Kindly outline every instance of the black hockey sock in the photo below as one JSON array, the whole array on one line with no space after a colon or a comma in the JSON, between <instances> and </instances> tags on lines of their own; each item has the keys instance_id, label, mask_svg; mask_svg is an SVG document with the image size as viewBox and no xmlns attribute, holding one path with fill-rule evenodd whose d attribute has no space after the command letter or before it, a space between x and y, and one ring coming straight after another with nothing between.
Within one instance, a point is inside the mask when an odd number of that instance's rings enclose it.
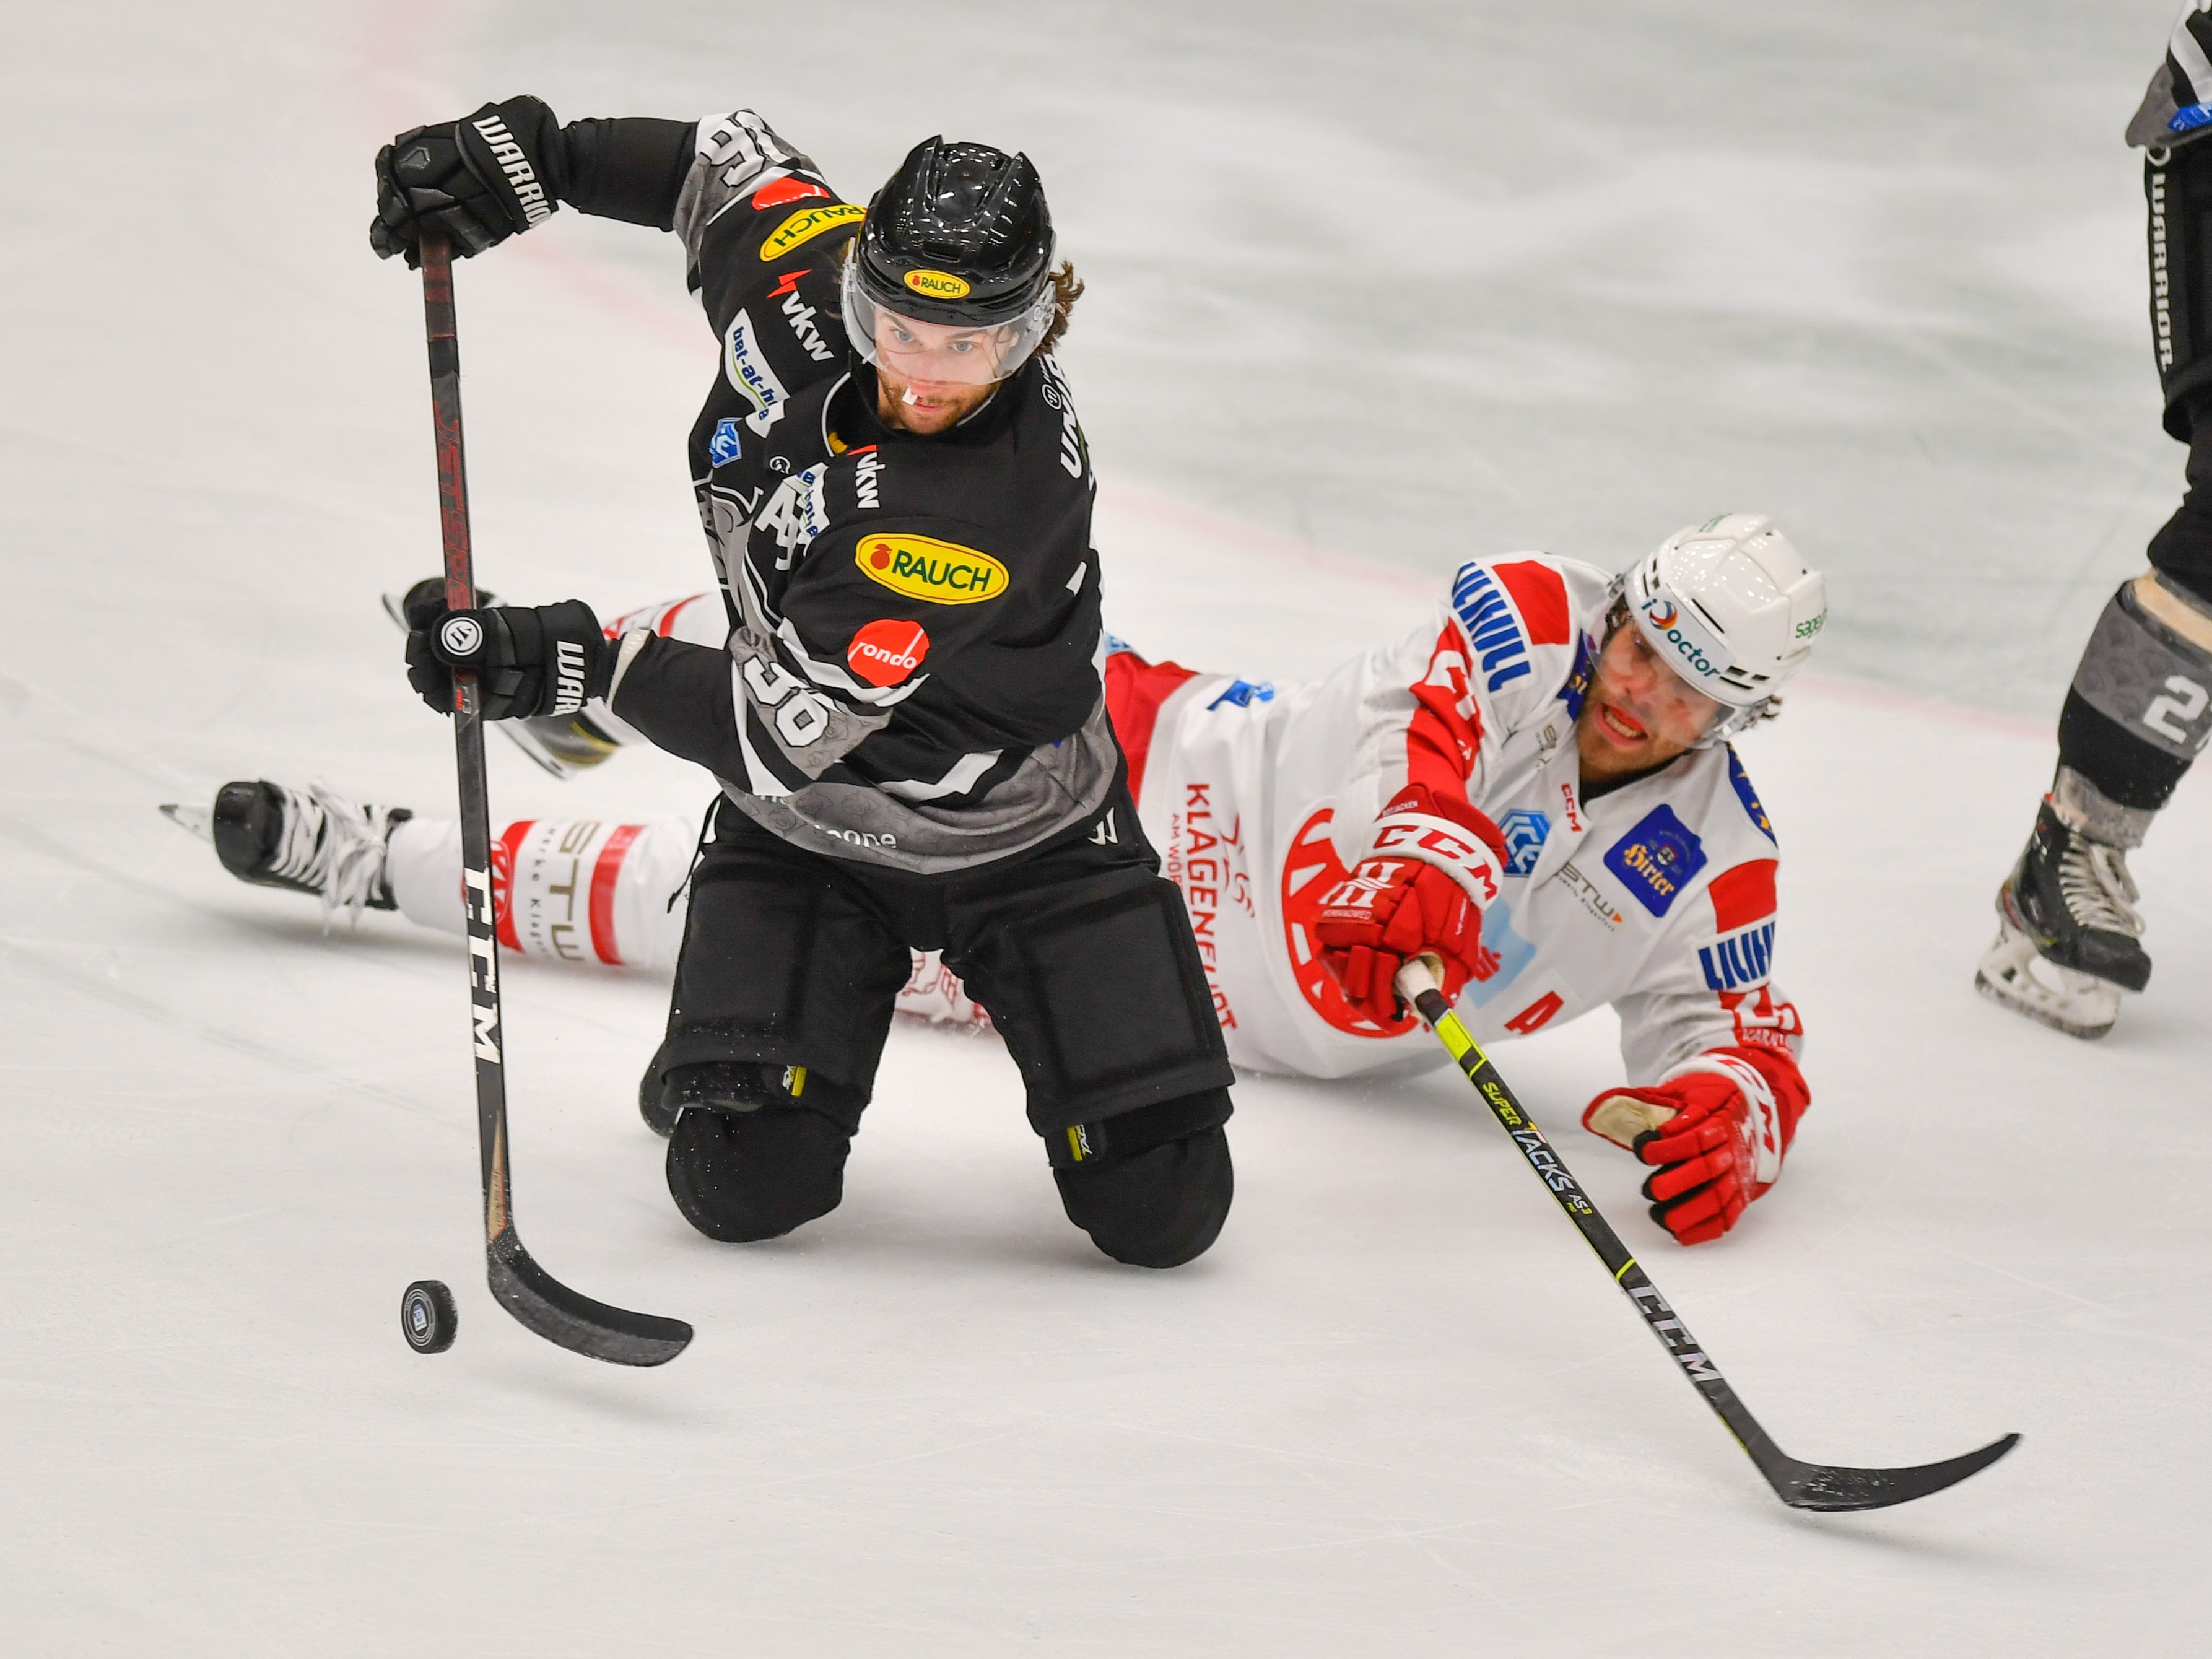
<instances>
[{"instance_id":1,"label":"black hockey sock","mask_svg":"<svg viewBox=\"0 0 2212 1659\"><path fill-rule=\"evenodd\" d=\"M2098 711L2070 688L2058 723L2059 763L2086 779L2102 794L2120 806L2154 812L2163 808L2191 763L2173 757L2134 736L2124 726Z\"/></svg>"}]
</instances>

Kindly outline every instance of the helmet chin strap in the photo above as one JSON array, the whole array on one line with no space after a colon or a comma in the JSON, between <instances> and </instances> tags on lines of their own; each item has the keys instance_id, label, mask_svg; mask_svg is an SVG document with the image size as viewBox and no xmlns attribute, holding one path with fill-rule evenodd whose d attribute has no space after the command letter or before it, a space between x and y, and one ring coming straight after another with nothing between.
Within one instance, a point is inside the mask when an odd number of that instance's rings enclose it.
<instances>
[{"instance_id":1,"label":"helmet chin strap","mask_svg":"<svg viewBox=\"0 0 2212 1659\"><path fill-rule=\"evenodd\" d=\"M1778 701L1777 696L1770 696L1754 703L1740 707L1724 705L1707 732L1691 746L1694 749L1709 748L1738 735L1765 717Z\"/></svg>"}]
</instances>

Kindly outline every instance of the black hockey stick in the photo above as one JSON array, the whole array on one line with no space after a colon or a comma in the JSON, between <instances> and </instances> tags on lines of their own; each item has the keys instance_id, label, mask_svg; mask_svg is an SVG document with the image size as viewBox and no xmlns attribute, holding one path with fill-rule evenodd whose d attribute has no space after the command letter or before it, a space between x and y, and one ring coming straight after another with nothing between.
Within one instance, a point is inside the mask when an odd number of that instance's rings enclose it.
<instances>
[{"instance_id":1,"label":"black hockey stick","mask_svg":"<svg viewBox=\"0 0 2212 1659\"><path fill-rule=\"evenodd\" d=\"M556 1344L598 1359L638 1366L660 1365L681 1352L693 1337L692 1327L682 1322L618 1309L585 1297L550 1276L532 1259L515 1231L512 1207L495 908L490 878L490 837L483 727L474 675L456 672L455 723L482 1179L484 1197L488 1281L495 1299L521 1324ZM454 611L472 609L476 603L464 457L458 348L449 248L442 237L427 233L421 238L421 261L434 414L447 603Z\"/></svg>"},{"instance_id":2,"label":"black hockey stick","mask_svg":"<svg viewBox=\"0 0 2212 1659\"><path fill-rule=\"evenodd\" d=\"M1767 1435L1580 1188L1445 1000L1426 963L1416 959L1400 969L1395 989L1427 1021L1497 1118L1651 1329L1785 1504L1794 1508L1828 1511L1869 1510L1908 1502L1944 1489L1989 1467L2019 1443L2016 1432L1959 1457L1924 1466L1879 1469L1809 1464L1785 1455Z\"/></svg>"}]
</instances>

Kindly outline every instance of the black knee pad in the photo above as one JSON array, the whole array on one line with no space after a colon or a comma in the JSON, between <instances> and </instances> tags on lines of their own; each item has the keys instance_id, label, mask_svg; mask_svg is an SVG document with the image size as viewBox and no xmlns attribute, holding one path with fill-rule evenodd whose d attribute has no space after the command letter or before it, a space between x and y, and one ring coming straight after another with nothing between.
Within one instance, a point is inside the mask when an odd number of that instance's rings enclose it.
<instances>
[{"instance_id":1,"label":"black knee pad","mask_svg":"<svg viewBox=\"0 0 2212 1659\"><path fill-rule=\"evenodd\" d=\"M682 1110L672 1133L665 1161L669 1189L681 1213L700 1232L722 1242L751 1242L778 1237L836 1208L842 1198L842 1177L851 1138L841 1123L806 1108L768 1108L742 1112L691 1107Z\"/></svg>"},{"instance_id":2,"label":"black knee pad","mask_svg":"<svg viewBox=\"0 0 2212 1659\"><path fill-rule=\"evenodd\" d=\"M1233 1170L1224 1124L1231 1110L1226 1090L1215 1090L1062 1133L1084 1156L1072 1162L1054 1152L1054 1176L1066 1214L1108 1256L1130 1265L1161 1268L1182 1265L1206 1251L1219 1236L1233 1200Z\"/></svg>"}]
</instances>

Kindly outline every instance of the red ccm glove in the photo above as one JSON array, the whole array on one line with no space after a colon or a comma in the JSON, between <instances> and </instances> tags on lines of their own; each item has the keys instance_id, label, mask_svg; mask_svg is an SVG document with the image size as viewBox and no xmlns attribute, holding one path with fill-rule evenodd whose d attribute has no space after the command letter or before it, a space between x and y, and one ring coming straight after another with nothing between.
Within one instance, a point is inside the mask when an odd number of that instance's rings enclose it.
<instances>
[{"instance_id":1,"label":"red ccm glove","mask_svg":"<svg viewBox=\"0 0 2212 1659\"><path fill-rule=\"evenodd\" d=\"M1690 1063L1692 1068L1656 1086L1610 1090L1591 1101L1582 1119L1585 1127L1658 1168L1643 1186L1653 1218L1684 1245L1716 1240L1735 1225L1749 1203L1765 1194L1779 1177L1784 1157L1810 1095L1792 1062L1739 1048L1710 1051Z\"/></svg>"},{"instance_id":2,"label":"red ccm glove","mask_svg":"<svg viewBox=\"0 0 2212 1659\"><path fill-rule=\"evenodd\" d=\"M1376 823L1373 850L1323 898L1314 927L1324 965L1340 980L1350 1001L1380 1025L1398 1018L1399 1000L1392 981L1404 961L1426 954L1441 960L1443 995L1455 1001L1468 980L1488 972L1481 955L1482 910L1499 895L1505 847L1494 823L1464 802L1441 796L1425 785L1411 785L1393 799Z\"/></svg>"}]
</instances>

